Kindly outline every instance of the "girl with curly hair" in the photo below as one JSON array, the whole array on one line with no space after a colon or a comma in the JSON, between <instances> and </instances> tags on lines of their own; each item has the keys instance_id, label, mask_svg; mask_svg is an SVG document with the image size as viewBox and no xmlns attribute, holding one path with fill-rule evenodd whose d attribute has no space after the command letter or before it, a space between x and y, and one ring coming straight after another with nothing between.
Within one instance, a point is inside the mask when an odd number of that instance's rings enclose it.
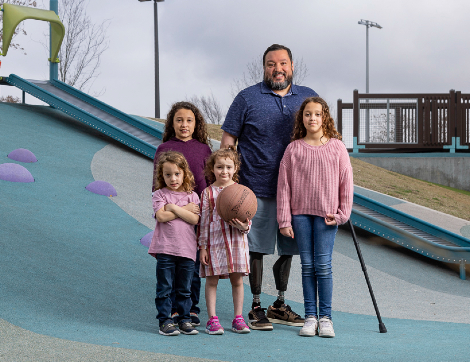
<instances>
[{"instance_id":1,"label":"girl with curly hair","mask_svg":"<svg viewBox=\"0 0 470 362\"><path fill-rule=\"evenodd\" d=\"M209 319L206 325L205 332L211 335L223 334L224 330L216 314L216 298L218 282L220 278L229 278L232 286L232 296L234 307L234 318L232 322L232 330L237 333L249 333L250 331L244 320L242 314L244 294L243 277L249 274L249 249L246 235L249 231L251 226L251 220L241 221L237 219L233 219L229 222L224 221L217 212L216 204L218 196L222 190L238 181L238 173L240 166L238 154L233 148L221 149L213 153L207 161L206 174L212 183L203 192L201 204L201 216L200 231L198 235L198 244L200 251L200 276L206 278L205 289L206 305Z\"/></svg>"},{"instance_id":2,"label":"girl with curly hair","mask_svg":"<svg viewBox=\"0 0 470 362\"><path fill-rule=\"evenodd\" d=\"M155 172L157 160L160 153L170 150L180 152L184 155L188 162L195 179L195 191L199 196L207 185L204 174L205 161L211 153L211 144L208 136L207 127L202 114L198 108L190 102L182 101L173 104L167 116L164 133L162 139L163 143L158 146L154 159L154 172ZM154 177L152 191L156 190L156 181Z\"/></svg>"},{"instance_id":3,"label":"girl with curly hair","mask_svg":"<svg viewBox=\"0 0 470 362\"><path fill-rule=\"evenodd\" d=\"M205 162L211 153L210 142L208 136L206 124L200 110L193 104L189 102L184 101L173 104L167 116L162 142L158 147L154 159L154 175L152 191L157 190L157 181L155 177L155 171L157 167L158 156L163 152L171 150L181 152L187 160L195 181L194 190L200 197L202 192L207 186L207 182L204 174ZM192 324L196 326L200 325L200 321L198 316L200 309L198 305L200 297L201 280L198 273L199 269L199 254L196 259L196 263L191 290L191 298L192 302L191 313ZM172 308L172 314L176 319L178 316L176 310ZM174 291L171 298L174 302Z\"/></svg>"},{"instance_id":4,"label":"girl with curly hair","mask_svg":"<svg viewBox=\"0 0 470 362\"><path fill-rule=\"evenodd\" d=\"M159 321L159 333L163 335L194 334L198 333L191 323L190 309L192 304L191 299L191 283L193 278L197 248L197 241L194 227L199 221L199 196L193 191L194 179L186 160L180 152L168 151L159 156L156 173L157 189L152 196L152 200L156 221L156 226L148 253L157 259L156 272L157 279L155 304L158 312L157 317ZM175 308L178 314L177 322L179 326L179 330L174 326L175 320L169 317L172 308ZM175 302L171 301L171 293L174 286L175 292Z\"/></svg>"},{"instance_id":5,"label":"girl with curly hair","mask_svg":"<svg viewBox=\"0 0 470 362\"><path fill-rule=\"evenodd\" d=\"M335 337L331 314L332 292L333 287L331 262L335 236L339 225L347 222L351 214L353 197L353 184L352 169L346 148L341 140L341 136L335 128L327 103L319 97L310 97L303 102L296 116L292 142L288 145L280 164L277 194L277 218L281 234L287 237L295 238L299 249L302 269L302 279L305 313L305 322L299 334L303 336L313 336L318 333L320 337Z\"/></svg>"}]
</instances>

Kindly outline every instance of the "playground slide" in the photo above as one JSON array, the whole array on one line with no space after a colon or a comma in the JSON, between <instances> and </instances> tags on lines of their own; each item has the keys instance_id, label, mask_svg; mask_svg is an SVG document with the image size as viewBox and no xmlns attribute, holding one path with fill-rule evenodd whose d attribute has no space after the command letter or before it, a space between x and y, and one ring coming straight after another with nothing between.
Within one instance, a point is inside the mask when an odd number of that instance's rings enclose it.
<instances>
[{"instance_id":1,"label":"playground slide","mask_svg":"<svg viewBox=\"0 0 470 362\"><path fill-rule=\"evenodd\" d=\"M136 118L118 110L70 86L63 82L55 80L49 81L26 80L16 75L12 74L8 77L2 79L7 83L18 88L42 101L120 142L152 159L153 159L156 149L161 142L162 136L162 131L156 128L152 127Z\"/></svg>"},{"instance_id":2,"label":"playground slide","mask_svg":"<svg viewBox=\"0 0 470 362\"><path fill-rule=\"evenodd\" d=\"M353 225L369 232L375 234L427 257L443 262L459 264L460 270L460 279L466 279L465 265L470 262L470 240L466 238L426 222L357 193L354 193L353 207L351 218Z\"/></svg>"}]
</instances>

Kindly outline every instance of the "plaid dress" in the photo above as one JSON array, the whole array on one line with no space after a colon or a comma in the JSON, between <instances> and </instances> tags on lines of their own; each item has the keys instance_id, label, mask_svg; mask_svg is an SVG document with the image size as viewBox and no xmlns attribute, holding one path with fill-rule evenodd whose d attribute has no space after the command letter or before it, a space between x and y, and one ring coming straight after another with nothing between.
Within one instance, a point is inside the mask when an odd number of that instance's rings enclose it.
<instances>
[{"instance_id":1,"label":"plaid dress","mask_svg":"<svg viewBox=\"0 0 470 362\"><path fill-rule=\"evenodd\" d=\"M229 274L234 272L241 273L245 275L249 275L249 252L248 243L246 235L249 231L243 232L236 228L231 226L220 217L216 210L216 201L217 197L223 188L210 185L202 192L200 226L198 236L198 241L199 249L207 249L209 257L209 265L206 266L201 263L200 268L200 277L213 276L217 275L223 278L228 278ZM251 222L249 227L251 228Z\"/></svg>"}]
</instances>

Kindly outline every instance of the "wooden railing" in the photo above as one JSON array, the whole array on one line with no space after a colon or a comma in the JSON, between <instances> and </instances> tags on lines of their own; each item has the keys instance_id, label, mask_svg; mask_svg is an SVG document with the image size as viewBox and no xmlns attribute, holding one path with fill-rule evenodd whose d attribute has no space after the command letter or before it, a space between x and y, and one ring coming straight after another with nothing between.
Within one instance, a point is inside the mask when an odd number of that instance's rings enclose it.
<instances>
[{"instance_id":1,"label":"wooden railing","mask_svg":"<svg viewBox=\"0 0 470 362\"><path fill-rule=\"evenodd\" d=\"M431 151L470 152L470 94L462 94L453 90L448 93L440 94L361 94L355 89L352 103L344 103L338 99L337 108L337 124L339 132L343 134L346 145L355 152L394 150L399 151Z\"/></svg>"}]
</instances>

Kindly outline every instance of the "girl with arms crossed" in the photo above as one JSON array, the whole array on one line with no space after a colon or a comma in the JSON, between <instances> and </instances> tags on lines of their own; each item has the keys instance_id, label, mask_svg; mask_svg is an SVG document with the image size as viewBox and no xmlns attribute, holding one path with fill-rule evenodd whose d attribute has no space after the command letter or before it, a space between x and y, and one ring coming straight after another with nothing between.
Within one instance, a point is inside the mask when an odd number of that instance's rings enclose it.
<instances>
[{"instance_id":1,"label":"girl with arms crossed","mask_svg":"<svg viewBox=\"0 0 470 362\"><path fill-rule=\"evenodd\" d=\"M159 321L159 333L168 336L176 335L180 333L192 335L198 333L191 323L190 311L191 305L191 286L197 250L197 242L194 227L199 221L199 196L193 191L194 179L186 160L180 152L168 151L159 156L155 176L157 189L152 196L153 207L157 221L151 244L148 253L157 259L156 272L157 279L155 304L158 312L157 317ZM177 308L179 331L174 324L174 319L170 317L172 307ZM170 295L174 284L175 291L175 301L173 305Z\"/></svg>"}]
</instances>

